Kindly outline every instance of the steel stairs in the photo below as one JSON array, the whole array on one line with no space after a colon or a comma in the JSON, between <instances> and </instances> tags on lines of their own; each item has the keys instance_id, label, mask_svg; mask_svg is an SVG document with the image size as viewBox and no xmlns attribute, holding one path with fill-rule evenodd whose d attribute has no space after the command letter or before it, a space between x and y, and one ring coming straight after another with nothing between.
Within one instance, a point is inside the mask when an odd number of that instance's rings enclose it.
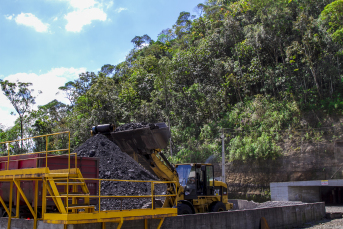
<instances>
[{"instance_id":1,"label":"steel stairs","mask_svg":"<svg viewBox=\"0 0 343 229\"><path fill-rule=\"evenodd\" d=\"M85 181L79 169L70 169L67 173L66 170L51 170L49 174L46 174L46 179L47 185L46 185L49 195L47 195L47 198L51 197L60 213L66 214L71 213L91 213L95 211L95 206L90 204L90 199L89 197L90 193Z\"/></svg>"}]
</instances>

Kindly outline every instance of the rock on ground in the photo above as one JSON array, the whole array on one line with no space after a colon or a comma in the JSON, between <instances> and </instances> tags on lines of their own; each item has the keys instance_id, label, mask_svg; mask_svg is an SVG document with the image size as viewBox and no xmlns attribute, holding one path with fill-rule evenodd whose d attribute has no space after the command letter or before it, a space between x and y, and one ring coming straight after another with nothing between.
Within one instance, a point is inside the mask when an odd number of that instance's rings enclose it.
<instances>
[{"instance_id":1,"label":"rock on ground","mask_svg":"<svg viewBox=\"0 0 343 229\"><path fill-rule=\"evenodd\" d=\"M139 123L131 123L125 124L116 128L114 131L114 132L130 130L142 128L145 128L149 127L151 129L157 129L159 128L156 124L152 123L148 123L143 122Z\"/></svg>"}]
</instances>

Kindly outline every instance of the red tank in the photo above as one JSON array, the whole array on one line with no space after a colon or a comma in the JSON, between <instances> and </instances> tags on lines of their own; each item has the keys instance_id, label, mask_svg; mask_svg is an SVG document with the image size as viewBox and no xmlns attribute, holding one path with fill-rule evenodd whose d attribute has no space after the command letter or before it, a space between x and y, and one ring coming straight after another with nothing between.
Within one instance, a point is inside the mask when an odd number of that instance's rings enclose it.
<instances>
[{"instance_id":1,"label":"red tank","mask_svg":"<svg viewBox=\"0 0 343 229\"><path fill-rule=\"evenodd\" d=\"M24 154L10 157L9 170L33 168L45 167L46 161L45 154L44 153L40 154L30 154L26 155ZM99 159L91 157L77 157L77 168L79 168L84 178L99 178ZM67 169L68 167L68 155L57 156L55 155L48 155L53 157L48 158L47 165L50 170ZM34 204L34 194L35 186L33 181L21 181L20 185L27 198L30 203ZM10 186L10 182L0 182L0 195L7 205L9 200ZM91 195L97 195L98 187L98 181L91 180L86 182ZM8 158L6 157L0 157L0 170L6 170L7 162ZM40 181L38 186L39 190L38 206L41 206L42 182ZM75 159L74 155L70 155L70 168L75 168ZM15 208L16 200L16 193L17 191L15 185L13 185L13 205ZM55 206L52 200L48 198L47 204L47 208ZM20 205L27 206L21 197ZM2 216L1 213L2 208L0 211L0 217ZM0 206L1 209L1 203Z\"/></svg>"}]
</instances>

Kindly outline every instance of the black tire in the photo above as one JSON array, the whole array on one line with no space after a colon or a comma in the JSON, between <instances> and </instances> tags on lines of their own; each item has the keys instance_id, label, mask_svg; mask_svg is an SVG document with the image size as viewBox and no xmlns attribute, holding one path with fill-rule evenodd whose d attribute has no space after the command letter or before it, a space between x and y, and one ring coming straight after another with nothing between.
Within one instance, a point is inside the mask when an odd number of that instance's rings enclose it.
<instances>
[{"instance_id":1,"label":"black tire","mask_svg":"<svg viewBox=\"0 0 343 229\"><path fill-rule=\"evenodd\" d=\"M226 208L225 203L224 205L221 201L218 201L211 203L209 207L209 212L215 212L226 211Z\"/></svg>"},{"instance_id":2,"label":"black tire","mask_svg":"<svg viewBox=\"0 0 343 229\"><path fill-rule=\"evenodd\" d=\"M177 206L178 211L178 215L193 214L193 211L192 211L191 207L186 204L182 203L179 203Z\"/></svg>"}]
</instances>

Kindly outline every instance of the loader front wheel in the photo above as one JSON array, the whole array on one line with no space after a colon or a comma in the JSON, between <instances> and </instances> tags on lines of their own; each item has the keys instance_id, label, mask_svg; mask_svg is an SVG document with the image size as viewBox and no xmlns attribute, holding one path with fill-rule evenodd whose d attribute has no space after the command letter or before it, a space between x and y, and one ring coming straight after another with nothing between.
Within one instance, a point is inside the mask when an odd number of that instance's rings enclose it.
<instances>
[{"instance_id":1,"label":"loader front wheel","mask_svg":"<svg viewBox=\"0 0 343 229\"><path fill-rule=\"evenodd\" d=\"M215 212L226 211L226 208L225 204L220 201L216 201L216 202L211 203L209 207L209 211L211 212Z\"/></svg>"},{"instance_id":2,"label":"loader front wheel","mask_svg":"<svg viewBox=\"0 0 343 229\"><path fill-rule=\"evenodd\" d=\"M177 205L178 213L178 215L191 214L193 213L191 207L186 204L182 203L181 203Z\"/></svg>"}]
</instances>

